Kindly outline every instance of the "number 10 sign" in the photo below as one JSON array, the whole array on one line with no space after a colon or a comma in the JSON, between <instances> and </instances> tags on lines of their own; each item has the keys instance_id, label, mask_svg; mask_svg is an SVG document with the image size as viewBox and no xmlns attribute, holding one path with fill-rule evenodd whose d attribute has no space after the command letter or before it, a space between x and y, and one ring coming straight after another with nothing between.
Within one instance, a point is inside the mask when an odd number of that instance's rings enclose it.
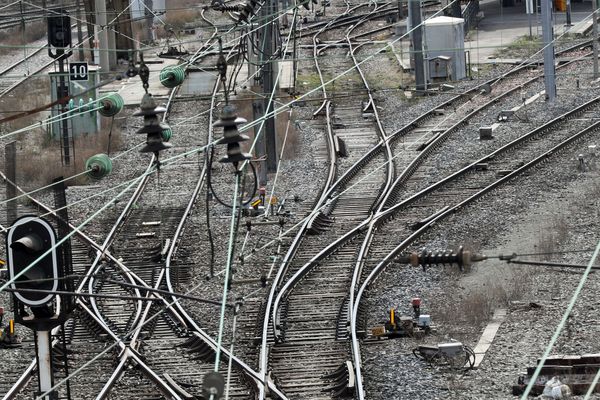
<instances>
[{"instance_id":1,"label":"number 10 sign","mask_svg":"<svg viewBox=\"0 0 600 400\"><path fill-rule=\"evenodd\" d=\"M88 81L88 62L73 62L69 64L69 77L70 81Z\"/></svg>"}]
</instances>

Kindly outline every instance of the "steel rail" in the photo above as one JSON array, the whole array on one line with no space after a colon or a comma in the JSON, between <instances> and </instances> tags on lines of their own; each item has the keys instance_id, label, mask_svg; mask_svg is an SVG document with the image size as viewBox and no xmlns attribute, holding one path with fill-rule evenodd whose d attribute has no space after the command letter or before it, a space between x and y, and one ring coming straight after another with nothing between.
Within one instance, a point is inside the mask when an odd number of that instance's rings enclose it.
<instances>
[{"instance_id":1,"label":"steel rail","mask_svg":"<svg viewBox=\"0 0 600 400\"><path fill-rule=\"evenodd\" d=\"M279 313L280 305L289 295L297 283L301 281L310 271L315 266L354 237L358 233L363 231L366 224L366 222L357 226L348 232L332 242L307 262L291 277L286 282L276 294L276 298L272 303L267 305L267 310L265 321L269 321L269 310L271 310L270 318L272 322L274 335L277 340L281 335L279 331L281 326ZM369 101L367 105L373 105L377 133L386 150L386 159L392 161L392 154L387 139L387 135L381 123L367 80L359 66L354 54L355 50L352 46L350 35L353 30L364 22L370 19L364 16L359 22L348 29L345 36L350 48L350 54L355 65L360 75L369 97ZM383 199L381 193L385 193L390 189L393 180L394 170L392 162L386 162L386 168L387 170L385 184L380 190L380 194L377 198L379 200L370 208L373 209L377 203ZM321 203L330 196L333 191L339 185L333 185L321 198ZM316 35L312 38L316 49L317 42ZM346 176L354 169L352 168L343 175ZM284 260L286 266L289 264L289 260ZM305 230L301 230L298 234L304 234ZM377 12L376 6L372 12ZM330 120L328 117L328 126L330 126ZM337 182L343 182L343 177ZM319 74L321 74L320 68L318 68ZM325 90L323 95L327 96ZM283 266L280 271L284 270Z\"/></svg>"},{"instance_id":2,"label":"steel rail","mask_svg":"<svg viewBox=\"0 0 600 400\"><path fill-rule=\"evenodd\" d=\"M265 307L265 317L262 323L261 343L259 359L259 370L261 386L259 386L259 399L263 400L267 394L264 388L270 381L268 377L268 369L269 347L268 341L271 310L280 285L290 263L298 250L304 235L320 212L320 208L325 204L326 194L334 181L337 170L337 156L335 150L334 136L331 124L330 111L331 102L327 100L327 95L321 70L319 66L318 58L315 54L314 60L323 89L323 102L318 111L325 109L327 126L326 143L329 156L329 169L323 186L322 195L317 199L313 205L313 210L310 217L305 219L304 223L300 226L279 266L271 284ZM351 12L349 3L346 0L346 13ZM313 43L316 43L316 37L325 29L321 29L313 38Z\"/></svg>"},{"instance_id":3,"label":"steel rail","mask_svg":"<svg viewBox=\"0 0 600 400\"><path fill-rule=\"evenodd\" d=\"M98 400L106 398L116 383L123 373L125 368L128 364L128 360L133 353L126 352L121 355L121 361L115 369L113 373L100 392L97 397ZM127 334L131 336L129 347L136 349L139 343L138 338L141 330L147 322L152 305L147 303L141 312L140 306L140 317L135 320L133 324L134 328ZM196 54L211 46L218 32L216 26L209 21L204 14L205 10L203 8L200 15L207 23L212 24L215 28L211 37L206 40ZM177 320L181 322L183 326L187 327L186 321L185 317L175 310L172 303L168 302L163 296L158 295L158 297L164 299L167 309L176 316ZM162 267L153 287L155 289L159 288L164 277L166 269ZM177 89L173 89L170 93L167 105L167 109L169 110L177 93ZM169 391L175 394L177 398L179 397L166 382L159 379L160 382L164 382L164 386L169 387ZM157 158L153 155L150 163L149 168L154 165ZM198 186L204 181L203 174L198 181ZM168 116L168 111L162 118L164 123ZM128 206L136 203L139 197L132 202L128 203ZM188 214L185 214L181 223L187 218ZM148 293L148 296L155 296L155 293ZM150 177L147 174L145 185Z\"/></svg>"},{"instance_id":4,"label":"steel rail","mask_svg":"<svg viewBox=\"0 0 600 400\"><path fill-rule=\"evenodd\" d=\"M363 231L365 223L363 222L331 243L300 268L293 276L288 279L278 292L272 306L271 317L274 335L276 338L280 337L280 317L279 312L281 303L286 299L293 288L299 282L309 273L312 268L342 245L346 243L356 234ZM358 25L367 21L368 17L364 17L358 23L347 30L346 37L350 47L350 53L356 68L360 75L369 97L369 104L373 105L374 112L379 138L386 151L386 160L392 160L392 154L385 130L382 125L367 81L354 55L354 50L350 42L349 35ZM394 171L392 162L386 162L386 168L387 170L385 186L379 191L385 193L391 188ZM320 200L322 202L329 197L338 186L334 184L325 192ZM317 212L313 217L308 220L309 224L316 218ZM346 176L352 168L351 166L344 176ZM330 118L328 118L328 126L330 126ZM382 199L381 193L377 198ZM377 6L373 11L377 12ZM376 207L377 201L372 207ZM312 43L317 43L314 39Z\"/></svg>"},{"instance_id":5,"label":"steel rail","mask_svg":"<svg viewBox=\"0 0 600 400\"><path fill-rule=\"evenodd\" d=\"M335 178L337 167L337 156L335 150L334 136L331 124L330 113L330 102L328 102L326 93L324 90L324 102L319 109L325 108L327 125L326 142L329 164L328 173L322 190L323 194L317 199L313 205L313 209L312 216L305 219L304 223L300 226L279 266L271 285L267 298L265 310L265 317L262 322L261 339L261 344L259 356L259 379L262 384L259 388L259 399L263 400L267 394L265 386L272 381L268 377L268 363L269 351L268 336L270 324L270 311L273 307L274 299L278 292L278 288L291 262L298 250L305 233L309 228L319 213L320 208L325 204L326 195ZM324 82L321 71L318 64L318 57L314 57L314 61L322 83ZM346 0L346 11L350 13L350 8L349 4ZM312 42L315 43L315 37ZM314 36L316 37L321 31Z\"/></svg>"},{"instance_id":6,"label":"steel rail","mask_svg":"<svg viewBox=\"0 0 600 400\"><path fill-rule=\"evenodd\" d=\"M573 142L585 135L600 129L600 120L578 132L546 152L479 191L468 198L438 214L415 232L405 239L382 259L367 277L358 290L351 313L351 337L354 360L354 364L357 381L357 398L361 400L365 398L362 382L360 343L357 333L357 323L360 302L369 286L392 260L432 226L442 219L454 213L522 173L545 160ZM476 169L476 165L491 159L504 152L508 152L522 143L533 139L568 118L579 114L600 102L599 96L554 119L518 138L432 185L424 189L391 208L382 212L373 219L371 227L384 223L397 213L408 205L417 201L424 196L430 194L447 183Z\"/></svg>"},{"instance_id":7,"label":"steel rail","mask_svg":"<svg viewBox=\"0 0 600 400\"><path fill-rule=\"evenodd\" d=\"M185 217L189 215L202 188L208 166L205 162L202 172L202 178L198 180L190 201L174 234L172 240L166 259L165 268L166 274L164 278L166 282L168 290L174 292L174 287L171 274L171 267L172 259L179 245L185 226ZM220 352L227 358L231 359L236 366L247 374L259 388L259 390L265 390L264 386L268 387L269 391L276 394L283 400L287 400L286 396L278 389L274 383L270 381L266 382L264 378L238 357L233 355L229 350L222 346ZM200 339L212 348L216 352L218 348L217 342L199 326L193 317L189 315L185 308L180 303L179 298L174 296L172 299L172 307L175 307L185 320L191 329L193 335ZM216 110L216 101L220 82L216 79L211 100L210 114L209 112L208 142L212 142L213 132L214 111Z\"/></svg>"}]
</instances>

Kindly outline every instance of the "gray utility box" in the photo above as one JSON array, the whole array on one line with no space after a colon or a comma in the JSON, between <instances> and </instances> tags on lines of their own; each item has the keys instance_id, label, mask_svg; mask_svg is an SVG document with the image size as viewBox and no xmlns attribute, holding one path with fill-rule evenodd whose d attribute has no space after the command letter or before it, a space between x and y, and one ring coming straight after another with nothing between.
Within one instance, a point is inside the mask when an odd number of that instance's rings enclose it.
<instances>
[{"instance_id":1,"label":"gray utility box","mask_svg":"<svg viewBox=\"0 0 600 400\"><path fill-rule=\"evenodd\" d=\"M82 99L85 111L90 106L89 102L90 98L94 100L92 106L96 106L97 96L97 88L88 92L86 91L98 84L98 67L94 66L88 66L88 81L70 81L67 66L65 66L65 83L69 89L69 95L75 96L74 100L72 104L76 107L80 106ZM69 136L74 137L83 134L94 133L98 132L100 124L100 116L98 112L87 112L89 111L80 112L76 109L73 113L72 117L67 119L68 124ZM57 139L61 137L62 131L62 121L58 121L62 106L52 106L51 112L52 120L48 127L52 138ZM57 101L57 90L60 77L59 72L50 72L51 88L51 98L52 102ZM68 105L64 105L66 110Z\"/></svg>"},{"instance_id":2,"label":"gray utility box","mask_svg":"<svg viewBox=\"0 0 600 400\"><path fill-rule=\"evenodd\" d=\"M424 31L424 58L427 60L434 60L439 57L447 57L451 68L448 68L450 75L448 78L452 80L460 80L466 78L466 64L464 46L464 20L461 18L456 18L443 16L433 18L423 21ZM429 70L427 74L430 80L435 77L431 75L433 71ZM427 67L431 67L430 62Z\"/></svg>"},{"instance_id":3,"label":"gray utility box","mask_svg":"<svg viewBox=\"0 0 600 400\"><path fill-rule=\"evenodd\" d=\"M453 66L452 65L452 58L447 56L438 56L427 60L428 64L429 77L431 80L436 79L451 79Z\"/></svg>"}]
</instances>

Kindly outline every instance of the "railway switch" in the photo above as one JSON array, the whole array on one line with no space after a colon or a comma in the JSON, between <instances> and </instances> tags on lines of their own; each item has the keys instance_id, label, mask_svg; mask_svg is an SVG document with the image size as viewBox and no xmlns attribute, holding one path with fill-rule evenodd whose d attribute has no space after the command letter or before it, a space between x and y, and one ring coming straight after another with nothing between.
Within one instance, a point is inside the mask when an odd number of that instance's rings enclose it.
<instances>
[{"instance_id":1,"label":"railway switch","mask_svg":"<svg viewBox=\"0 0 600 400\"><path fill-rule=\"evenodd\" d=\"M21 338L16 334L14 324L14 320L10 319L7 326L3 327L2 322L3 320L4 308L0 306L0 348L12 348L21 346Z\"/></svg>"},{"instance_id":2,"label":"railway switch","mask_svg":"<svg viewBox=\"0 0 600 400\"><path fill-rule=\"evenodd\" d=\"M223 137L216 142L218 144L227 144L227 155L219 160L223 163L234 163L234 165L242 161L251 159L251 155L242 151L240 144L240 142L249 140L248 136L240 133L238 129L239 125L247 122L245 119L237 116L237 111L235 106L227 103L223 108L220 119L215 122L214 127L223 127Z\"/></svg>"},{"instance_id":3,"label":"railway switch","mask_svg":"<svg viewBox=\"0 0 600 400\"><path fill-rule=\"evenodd\" d=\"M167 124L160 122L158 115L163 114L167 111L165 107L157 106L154 98L149 93L145 93L140 104L140 110L135 112L133 116L143 116L144 120L144 126L135 133L147 134L146 146L141 149L140 152L145 153L149 152L156 153L169 148L173 145L165 142L163 138L163 131L170 129Z\"/></svg>"},{"instance_id":4,"label":"railway switch","mask_svg":"<svg viewBox=\"0 0 600 400\"><path fill-rule=\"evenodd\" d=\"M421 337L431 332L434 328L431 323L430 315L420 313L421 299L419 298L414 298L410 300L414 312L413 316L399 316L396 310L392 308L389 312L389 320L382 325L371 328L371 334L375 337L379 338L384 337L389 338L412 337Z\"/></svg>"}]
</instances>

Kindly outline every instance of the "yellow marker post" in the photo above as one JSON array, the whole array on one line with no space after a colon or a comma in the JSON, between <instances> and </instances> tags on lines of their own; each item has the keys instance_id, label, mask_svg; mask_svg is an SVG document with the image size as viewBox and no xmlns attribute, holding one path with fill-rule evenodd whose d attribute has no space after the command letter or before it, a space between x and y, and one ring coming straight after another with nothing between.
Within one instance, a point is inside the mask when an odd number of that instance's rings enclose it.
<instances>
[{"instance_id":1,"label":"yellow marker post","mask_svg":"<svg viewBox=\"0 0 600 400\"><path fill-rule=\"evenodd\" d=\"M392 309L390 311L390 321L391 325L395 327L395 311L396 310Z\"/></svg>"},{"instance_id":2,"label":"yellow marker post","mask_svg":"<svg viewBox=\"0 0 600 400\"><path fill-rule=\"evenodd\" d=\"M13 336L14 334L14 321L15 320L11 319L9 321L9 336Z\"/></svg>"}]
</instances>

